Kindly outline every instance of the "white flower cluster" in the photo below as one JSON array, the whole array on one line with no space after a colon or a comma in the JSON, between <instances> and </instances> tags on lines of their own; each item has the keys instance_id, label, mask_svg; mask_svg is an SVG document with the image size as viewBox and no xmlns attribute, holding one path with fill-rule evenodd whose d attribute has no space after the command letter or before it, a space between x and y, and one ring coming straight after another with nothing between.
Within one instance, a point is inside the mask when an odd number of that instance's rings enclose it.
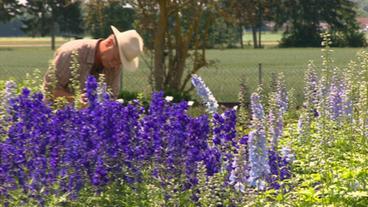
<instances>
[{"instance_id":1,"label":"white flower cluster","mask_svg":"<svg viewBox=\"0 0 368 207\"><path fill-rule=\"evenodd\" d=\"M207 107L207 111L211 114L213 114L217 112L218 104L215 98L212 93L209 89L205 84L203 80L198 75L194 74L192 76L192 83L193 85L196 89L198 95L202 98L203 102L206 106Z\"/></svg>"},{"instance_id":2,"label":"white flower cluster","mask_svg":"<svg viewBox=\"0 0 368 207\"><path fill-rule=\"evenodd\" d=\"M261 190L264 190L266 186L266 178L270 173L270 167L268 157L268 151L266 145L267 145L266 136L264 125L264 112L262 104L260 102L260 97L257 93L253 93L251 97L252 120L252 127L254 128L249 134L249 142L248 140L249 148L249 159L250 169L249 176L248 180L251 186L256 187Z\"/></svg>"},{"instance_id":3,"label":"white flower cluster","mask_svg":"<svg viewBox=\"0 0 368 207\"><path fill-rule=\"evenodd\" d=\"M10 107L9 105L9 101L14 98L16 97L16 93L17 85L14 81L10 80L11 81L6 81L4 93L4 98L2 104L5 110L6 110Z\"/></svg>"}]
</instances>

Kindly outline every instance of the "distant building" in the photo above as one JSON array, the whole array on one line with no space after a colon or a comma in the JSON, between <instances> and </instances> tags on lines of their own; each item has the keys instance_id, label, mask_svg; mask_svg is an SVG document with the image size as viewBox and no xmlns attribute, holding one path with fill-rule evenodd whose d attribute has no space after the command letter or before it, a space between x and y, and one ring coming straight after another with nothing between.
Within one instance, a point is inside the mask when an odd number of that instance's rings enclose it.
<instances>
[{"instance_id":1,"label":"distant building","mask_svg":"<svg viewBox=\"0 0 368 207\"><path fill-rule=\"evenodd\" d=\"M364 32L368 32L368 18L366 17L359 17L358 16L357 21L359 24L361 28Z\"/></svg>"}]
</instances>

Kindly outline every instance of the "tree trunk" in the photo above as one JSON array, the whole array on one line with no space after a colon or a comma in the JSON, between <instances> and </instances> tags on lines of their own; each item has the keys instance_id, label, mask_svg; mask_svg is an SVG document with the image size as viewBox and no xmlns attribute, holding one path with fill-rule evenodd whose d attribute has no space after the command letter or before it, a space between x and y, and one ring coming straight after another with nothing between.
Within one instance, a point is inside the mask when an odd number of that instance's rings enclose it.
<instances>
[{"instance_id":1,"label":"tree trunk","mask_svg":"<svg viewBox=\"0 0 368 207\"><path fill-rule=\"evenodd\" d=\"M244 47L243 40L243 29L242 25L239 25L239 29L240 41L240 46L243 50Z\"/></svg>"},{"instance_id":2,"label":"tree trunk","mask_svg":"<svg viewBox=\"0 0 368 207\"><path fill-rule=\"evenodd\" d=\"M263 1L259 1L258 7L259 5L258 15L259 13L258 18L258 29L259 33L258 36L259 34L258 43L258 48L261 48L262 47L261 42L261 37L263 18L262 19L263 15L263 9L262 11L263 5L264 7Z\"/></svg>"},{"instance_id":3,"label":"tree trunk","mask_svg":"<svg viewBox=\"0 0 368 207\"><path fill-rule=\"evenodd\" d=\"M176 13L175 20L175 33L174 31L176 45L175 46L175 59L174 63L170 69L169 82L169 84L168 84L170 88L179 91L180 89L182 80L185 68L185 64L188 53L189 44L192 36L193 26L188 27L188 32L184 33L181 28L182 26L181 17L180 19L179 13ZM197 20L192 20L193 23Z\"/></svg>"},{"instance_id":4,"label":"tree trunk","mask_svg":"<svg viewBox=\"0 0 368 207\"><path fill-rule=\"evenodd\" d=\"M262 28L260 25L259 29L258 38L258 47L261 48L262 48L261 39Z\"/></svg>"},{"instance_id":5,"label":"tree trunk","mask_svg":"<svg viewBox=\"0 0 368 207\"><path fill-rule=\"evenodd\" d=\"M56 25L55 20L54 10L50 11L52 12L51 15L52 15L51 20L51 32L50 30L51 36L51 49L54 50L55 50L55 23Z\"/></svg>"},{"instance_id":6,"label":"tree trunk","mask_svg":"<svg viewBox=\"0 0 368 207\"><path fill-rule=\"evenodd\" d=\"M154 36L154 71L153 69L155 83L154 84L154 89L158 91L163 90L164 86L165 71L164 66L164 52L165 34L168 22L168 16L167 5L166 0L160 0L159 3L160 10L159 19L158 25L161 25L157 27Z\"/></svg>"},{"instance_id":7,"label":"tree trunk","mask_svg":"<svg viewBox=\"0 0 368 207\"><path fill-rule=\"evenodd\" d=\"M51 49L54 50L55 50L55 24L53 20L51 27Z\"/></svg>"},{"instance_id":8,"label":"tree trunk","mask_svg":"<svg viewBox=\"0 0 368 207\"><path fill-rule=\"evenodd\" d=\"M254 48L258 48L257 33L257 28L254 26L252 26L253 41Z\"/></svg>"}]
</instances>

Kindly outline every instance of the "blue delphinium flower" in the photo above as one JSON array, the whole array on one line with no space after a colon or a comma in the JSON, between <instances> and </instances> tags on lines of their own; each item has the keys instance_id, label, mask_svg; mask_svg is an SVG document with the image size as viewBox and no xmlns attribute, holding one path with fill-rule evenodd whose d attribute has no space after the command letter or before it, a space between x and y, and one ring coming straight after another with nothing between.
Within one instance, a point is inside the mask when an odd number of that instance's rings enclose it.
<instances>
[{"instance_id":1,"label":"blue delphinium flower","mask_svg":"<svg viewBox=\"0 0 368 207\"><path fill-rule=\"evenodd\" d=\"M228 109L222 115L215 113L213 116L213 142L217 148L221 151L223 167L225 168L229 176L233 168L232 169L233 156L235 149L237 143L235 139L236 135L236 111L233 109Z\"/></svg>"},{"instance_id":2,"label":"blue delphinium flower","mask_svg":"<svg viewBox=\"0 0 368 207\"><path fill-rule=\"evenodd\" d=\"M162 93L153 93L150 107L147 111L138 103L134 101L125 105L109 100L97 102L96 91L96 82L93 77L89 77L86 85L89 107L82 109L78 109L70 105L55 111L51 110L43 101L43 96L39 93L31 93L28 89L24 89L20 95L13 97L9 103L10 111L9 118L11 123L7 132L1 132L6 139L0 143L0 196L5 195L10 191L20 189L30 198L35 198L41 205L50 194L68 194L73 199L77 198L79 191L84 187L89 185L98 191L102 187L113 182L121 182L122 178L126 183L139 182L143 172L151 169L158 170L155 178L162 179L163 183L170 184L170 178L177 179L180 185L180 190L186 190L195 186L198 182L197 173L198 163L204 163L209 177L222 170L223 149L216 145L211 146L207 142L211 133L209 117L205 115L193 118L187 115L188 104L184 102L176 104L165 102ZM220 141L230 148L234 147L236 113L230 110L219 116L218 130L216 135Z\"/></svg>"},{"instance_id":3,"label":"blue delphinium flower","mask_svg":"<svg viewBox=\"0 0 368 207\"><path fill-rule=\"evenodd\" d=\"M196 88L197 92L198 95L202 98L203 102L206 106L207 110L210 114L214 114L217 110L218 106L218 104L215 98L210 90L201 78L201 77L195 74L193 74L192 77L192 83L195 88Z\"/></svg>"},{"instance_id":4,"label":"blue delphinium flower","mask_svg":"<svg viewBox=\"0 0 368 207\"><path fill-rule=\"evenodd\" d=\"M91 76L88 76L86 83L86 89L87 95L89 106L89 107L94 108L97 104L98 100L97 93L97 89L98 85L95 77L90 75Z\"/></svg>"},{"instance_id":5,"label":"blue delphinium flower","mask_svg":"<svg viewBox=\"0 0 368 207\"><path fill-rule=\"evenodd\" d=\"M209 133L209 121L207 115L203 115L197 118L191 118L189 122L186 126L186 129L188 137L185 144L186 152L185 151L186 157L185 165L186 169L185 171L187 178L189 186L195 186L198 182L197 173L198 175L198 166L201 161L205 160L208 155L206 151L209 147L207 142ZM217 171L215 170L209 170L212 171Z\"/></svg>"},{"instance_id":6,"label":"blue delphinium flower","mask_svg":"<svg viewBox=\"0 0 368 207\"><path fill-rule=\"evenodd\" d=\"M319 82L317 74L315 70L315 67L313 63L312 62L308 64L308 68L306 72L305 71L305 76L304 80L305 84L304 89L304 97L306 101L305 103L305 107L312 111L317 109L316 108L318 103L318 84Z\"/></svg>"},{"instance_id":7,"label":"blue delphinium flower","mask_svg":"<svg viewBox=\"0 0 368 207\"><path fill-rule=\"evenodd\" d=\"M221 151L216 147L211 147L207 149L206 148L204 155L205 153L204 160L205 165L206 169L206 172L207 176L212 176L216 173L220 172L221 168Z\"/></svg>"},{"instance_id":8,"label":"blue delphinium flower","mask_svg":"<svg viewBox=\"0 0 368 207\"><path fill-rule=\"evenodd\" d=\"M101 157L98 157L97 160L94 174L92 180L92 184L99 186L100 185L106 184L108 182L107 171L105 167Z\"/></svg>"},{"instance_id":9,"label":"blue delphinium flower","mask_svg":"<svg viewBox=\"0 0 368 207\"><path fill-rule=\"evenodd\" d=\"M269 134L271 137L271 146L274 150L277 148L278 140L282 135L283 129L283 116L286 112L288 109L288 96L285 83L284 76L282 73L280 73L277 80L277 84L276 91L272 93L270 98L269 105L269 116L268 122L269 130Z\"/></svg>"},{"instance_id":10,"label":"blue delphinium flower","mask_svg":"<svg viewBox=\"0 0 368 207\"><path fill-rule=\"evenodd\" d=\"M189 122L189 117L184 113L187 107L186 102L181 104L176 104L170 107L169 113L169 117L168 121L165 125L165 135L166 139L165 139L167 159L166 160L167 165L167 169L172 175L177 176L183 174L181 166L185 166L185 158L186 152L185 154L186 149L187 135L186 126Z\"/></svg>"},{"instance_id":11,"label":"blue delphinium flower","mask_svg":"<svg viewBox=\"0 0 368 207\"><path fill-rule=\"evenodd\" d=\"M292 155L290 154L284 156L280 156L278 152L273 150L268 151L269 158L270 174L268 175L266 179L270 186L274 189L278 189L281 187L280 182L281 181L285 179L290 178L291 175L289 162L291 161L290 159ZM285 156L289 156L290 157L285 157Z\"/></svg>"},{"instance_id":12,"label":"blue delphinium flower","mask_svg":"<svg viewBox=\"0 0 368 207\"><path fill-rule=\"evenodd\" d=\"M11 100L9 109L13 112L9 114L12 122L7 133L7 139L2 144L13 151L4 150L2 156L8 156L9 161L4 163L2 158L0 164L5 169L7 176L15 177L20 176L17 185L25 191L25 192L38 198L37 194L43 186L47 186L46 172L46 156L45 156L47 145L49 142L47 135L48 131L49 119L51 115L51 110L42 102L43 96L39 92L31 95L29 89L23 89L21 95ZM8 186L11 182L7 182L4 186Z\"/></svg>"},{"instance_id":13,"label":"blue delphinium flower","mask_svg":"<svg viewBox=\"0 0 368 207\"><path fill-rule=\"evenodd\" d=\"M260 102L258 93L253 93L251 97L252 117L252 127L254 128L249 134L249 139L248 143L249 147L249 152L250 176L248 180L251 186L256 187L261 190L265 189L266 185L265 179L270 173L270 167L268 161L268 152L266 148L266 136L264 126L263 127L264 121L264 115L263 108Z\"/></svg>"},{"instance_id":14,"label":"blue delphinium flower","mask_svg":"<svg viewBox=\"0 0 368 207\"><path fill-rule=\"evenodd\" d=\"M330 87L330 93L328 98L329 100L329 111L330 119L339 123L343 120L349 120L351 123L353 111L353 107L351 97L349 97L346 85L340 79L339 81L337 77L334 77Z\"/></svg>"},{"instance_id":15,"label":"blue delphinium flower","mask_svg":"<svg viewBox=\"0 0 368 207\"><path fill-rule=\"evenodd\" d=\"M271 146L273 150L277 149L278 141L281 136L282 136L283 128L283 114L285 109L280 105L278 104L280 101L278 96L273 93L270 98L268 122L269 128L269 134L271 138Z\"/></svg>"}]
</instances>

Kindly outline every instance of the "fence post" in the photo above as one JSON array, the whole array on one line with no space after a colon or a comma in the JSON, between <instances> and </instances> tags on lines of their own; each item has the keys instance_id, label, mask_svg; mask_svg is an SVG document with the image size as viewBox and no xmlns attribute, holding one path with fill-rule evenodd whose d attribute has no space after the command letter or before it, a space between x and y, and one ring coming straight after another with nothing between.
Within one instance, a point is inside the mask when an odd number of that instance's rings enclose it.
<instances>
[{"instance_id":1,"label":"fence post","mask_svg":"<svg viewBox=\"0 0 368 207\"><path fill-rule=\"evenodd\" d=\"M263 84L262 83L262 75L263 77L262 70L262 63L259 63L258 71L258 75L259 85Z\"/></svg>"}]
</instances>

